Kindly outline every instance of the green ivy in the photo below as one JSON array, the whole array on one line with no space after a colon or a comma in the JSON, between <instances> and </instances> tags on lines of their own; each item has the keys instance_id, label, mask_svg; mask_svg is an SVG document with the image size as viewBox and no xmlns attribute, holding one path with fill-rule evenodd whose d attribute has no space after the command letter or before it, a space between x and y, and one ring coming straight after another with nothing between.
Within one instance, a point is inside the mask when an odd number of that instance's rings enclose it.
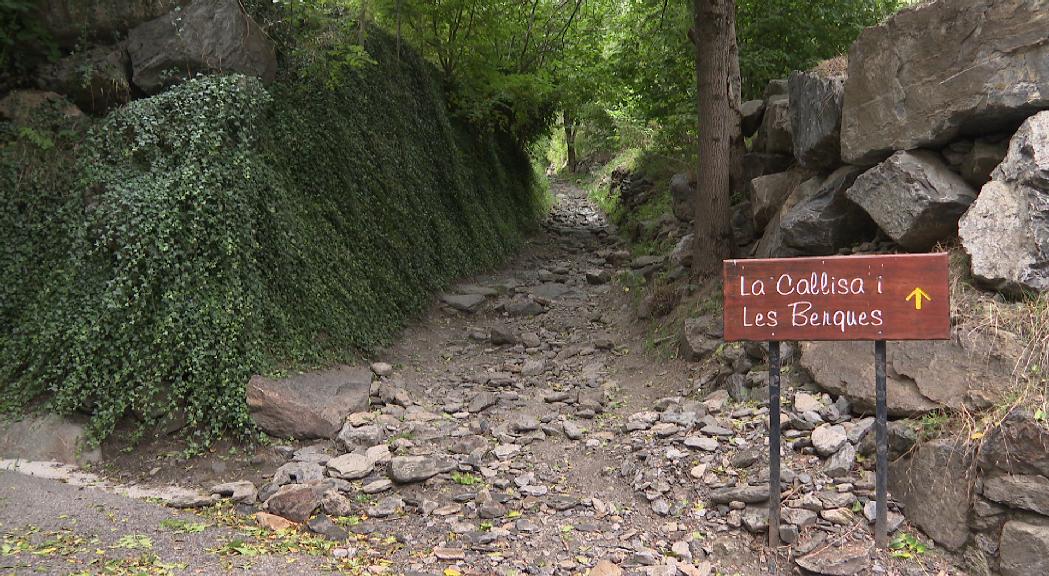
<instances>
[{"instance_id":1,"label":"green ivy","mask_svg":"<svg viewBox=\"0 0 1049 576\"><path fill-rule=\"evenodd\" d=\"M346 361L390 340L451 279L493 266L508 256L543 210L529 159L508 136L477 133L450 120L433 70L414 54L397 56L392 38L370 33L366 48L377 64L346 70L342 85L289 70L267 92L258 81L238 76L199 77L152 98L136 101L101 120L75 150L61 145L47 151L23 139L0 149L3 184L0 274L15 281L0 289L0 392L16 407L43 397L55 412L90 412L94 437L101 440L128 414L148 424L182 414L201 444L229 431L250 432L243 391L252 373ZM26 164L25 153L40 159Z\"/></svg>"}]
</instances>

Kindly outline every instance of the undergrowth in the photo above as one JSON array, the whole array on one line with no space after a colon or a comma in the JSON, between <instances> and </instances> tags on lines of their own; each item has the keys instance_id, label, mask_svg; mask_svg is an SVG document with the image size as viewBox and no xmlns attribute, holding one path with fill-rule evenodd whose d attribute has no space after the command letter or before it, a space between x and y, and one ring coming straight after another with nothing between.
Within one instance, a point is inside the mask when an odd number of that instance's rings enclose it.
<instances>
[{"instance_id":1,"label":"undergrowth","mask_svg":"<svg viewBox=\"0 0 1049 576\"><path fill-rule=\"evenodd\" d=\"M237 76L199 77L158 96L134 102L101 120L82 140L52 116L33 127L52 145L44 147L8 125L0 126L0 272L6 281L0 289L0 388L6 408L21 408L41 398L58 413L88 412L94 440L104 439L129 412L148 425L183 414L198 444L229 431L250 432L243 387L252 373L325 364L353 358L389 340L447 281L497 264L510 254L545 207L528 156L506 135L475 130L451 119L434 70L406 49L397 56L394 39L375 31L365 44L375 64L348 70L343 83L333 88L326 78L307 79L290 69L268 92L258 81Z\"/></svg>"}]
</instances>

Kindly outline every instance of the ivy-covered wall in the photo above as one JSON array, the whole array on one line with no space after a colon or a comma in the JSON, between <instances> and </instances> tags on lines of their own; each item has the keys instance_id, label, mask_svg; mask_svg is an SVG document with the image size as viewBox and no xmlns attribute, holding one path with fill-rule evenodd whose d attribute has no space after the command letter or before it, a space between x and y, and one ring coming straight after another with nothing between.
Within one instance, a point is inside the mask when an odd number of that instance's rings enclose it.
<instances>
[{"instance_id":1,"label":"ivy-covered wall","mask_svg":"<svg viewBox=\"0 0 1049 576\"><path fill-rule=\"evenodd\" d=\"M545 208L528 156L507 137L477 132L451 118L432 67L381 33L368 34L367 51L376 62L345 73L337 86L290 73L267 90L254 80L236 76L198 78L152 98L136 101L99 121L81 138L55 115L27 128L0 127L0 342L0 396L8 407L18 408L42 399L57 412L88 411L97 438L103 438L128 413L148 421L183 412L202 441L228 431L250 431L243 390L251 373L325 364L351 358L387 341L451 279L495 265L507 256Z\"/></svg>"}]
</instances>

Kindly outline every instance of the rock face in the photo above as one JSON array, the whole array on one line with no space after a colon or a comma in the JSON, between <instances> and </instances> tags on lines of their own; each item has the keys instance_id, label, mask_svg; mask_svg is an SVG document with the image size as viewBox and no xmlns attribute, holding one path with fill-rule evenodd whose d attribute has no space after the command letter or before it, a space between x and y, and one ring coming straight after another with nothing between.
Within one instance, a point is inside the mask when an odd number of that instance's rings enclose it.
<instances>
[{"instance_id":1,"label":"rock face","mask_svg":"<svg viewBox=\"0 0 1049 576\"><path fill-rule=\"evenodd\" d=\"M346 415L367 409L371 382L371 371L365 367L342 366L331 370L303 374L279 380L256 376L251 379L247 388L247 401L252 418L261 429L273 436L285 438L333 438L341 430Z\"/></svg>"},{"instance_id":2,"label":"rock face","mask_svg":"<svg viewBox=\"0 0 1049 576\"><path fill-rule=\"evenodd\" d=\"M974 278L995 290L1017 293L1026 289L1040 291L1049 290L1049 269L1044 265L1049 258L1049 134L1049 110L1030 117L1013 137L1006 158L992 173L992 180L984 186L979 196L959 222L959 233L963 246L970 257Z\"/></svg>"},{"instance_id":3,"label":"rock face","mask_svg":"<svg viewBox=\"0 0 1049 576\"><path fill-rule=\"evenodd\" d=\"M845 192L862 172L862 168L844 165L816 184L809 180L798 191L800 195L795 206L783 214L780 223L784 243L802 254L813 255L832 255L842 248L873 236L874 224L866 213L847 198Z\"/></svg>"},{"instance_id":4,"label":"rock face","mask_svg":"<svg viewBox=\"0 0 1049 576\"><path fill-rule=\"evenodd\" d=\"M951 549L958 549L966 543L969 537L969 512L971 497L971 465L965 446L957 444L950 440L941 439L925 443L909 459L892 463L889 472L890 490L894 497L904 504L908 519L919 527L939 544Z\"/></svg>"},{"instance_id":5,"label":"rock face","mask_svg":"<svg viewBox=\"0 0 1049 576\"><path fill-rule=\"evenodd\" d=\"M915 152L899 151L881 164L859 176L846 193L847 197L865 210L884 232L904 248L914 251L926 251L939 241L953 236L957 229L957 222L976 198L976 192L958 175L950 171L934 152L920 150Z\"/></svg>"},{"instance_id":6,"label":"rock face","mask_svg":"<svg viewBox=\"0 0 1049 576\"><path fill-rule=\"evenodd\" d=\"M999 548L1001 572L1003 576L1024 576L1049 573L1049 521L1045 520L1030 522L1014 520L1008 522L1003 526Z\"/></svg>"},{"instance_id":7,"label":"rock face","mask_svg":"<svg viewBox=\"0 0 1049 576\"><path fill-rule=\"evenodd\" d=\"M993 382L1007 381L1009 370L997 360L985 363L974 359L968 350L950 341L936 342L935 341L890 343L887 347L887 363L888 411L891 416L906 416L919 414L943 407L961 408L969 405L971 392L976 390L994 396L998 391ZM807 342L802 344L801 366L809 372L820 387L835 395L844 395L856 410L869 413L873 411L875 399L872 347L869 343L849 342Z\"/></svg>"},{"instance_id":8,"label":"rock face","mask_svg":"<svg viewBox=\"0 0 1049 576\"><path fill-rule=\"evenodd\" d=\"M55 91L65 95L83 110L95 115L103 115L110 110L128 102L131 95L131 88L127 73L129 62L125 45L99 47L70 55L42 68L37 76L37 83L42 88Z\"/></svg>"},{"instance_id":9,"label":"rock face","mask_svg":"<svg viewBox=\"0 0 1049 576\"><path fill-rule=\"evenodd\" d=\"M1000 426L994 429L987 436L980 451L980 466L986 471L996 470L1006 474L1049 476L1049 430L1033 418L1032 414L1023 410L1014 410L1005 419Z\"/></svg>"},{"instance_id":10,"label":"rock face","mask_svg":"<svg viewBox=\"0 0 1049 576\"><path fill-rule=\"evenodd\" d=\"M782 207L786 200L801 182L807 173L803 170L791 170L784 172L762 176L751 180L748 184L748 190L753 216L754 225L757 230L763 230Z\"/></svg>"},{"instance_id":11,"label":"rock face","mask_svg":"<svg viewBox=\"0 0 1049 576\"><path fill-rule=\"evenodd\" d=\"M18 421L0 420L0 458L18 459L36 461L53 461L75 465L96 462L102 457L98 448L88 448L85 444L86 434L83 422L53 414L38 416L30 416Z\"/></svg>"},{"instance_id":12,"label":"rock face","mask_svg":"<svg viewBox=\"0 0 1049 576\"><path fill-rule=\"evenodd\" d=\"M132 65L132 82L145 93L154 93L200 72L235 72L260 78L267 83L273 81L277 69L275 47L260 27L242 10L237 0L196 0L184 9L170 13L135 27L128 34L128 50Z\"/></svg>"},{"instance_id":13,"label":"rock face","mask_svg":"<svg viewBox=\"0 0 1049 576\"><path fill-rule=\"evenodd\" d=\"M1047 6L1044 0L990 0L981 2L940 0L905 9L881 25L864 30L849 51L848 81L845 88L841 139L842 157L848 163L873 164L896 150L946 144L960 134L976 130L992 131L1011 127L1039 109L1049 108L1049 43L1045 43Z\"/></svg>"},{"instance_id":14,"label":"rock face","mask_svg":"<svg viewBox=\"0 0 1049 576\"><path fill-rule=\"evenodd\" d=\"M84 39L90 40L112 41L114 36L121 35L131 28L167 13L179 6L185 6L191 0L38 0L36 4L37 13L43 26L50 34L59 46L65 48L73 48Z\"/></svg>"},{"instance_id":15,"label":"rock face","mask_svg":"<svg viewBox=\"0 0 1049 576\"><path fill-rule=\"evenodd\" d=\"M840 142L841 114L844 92L845 79L841 77L827 77L814 72L804 72L794 71L788 79L789 100L791 104L789 109L794 155L802 166L812 168L830 168L840 164Z\"/></svg>"},{"instance_id":16,"label":"rock face","mask_svg":"<svg viewBox=\"0 0 1049 576\"><path fill-rule=\"evenodd\" d=\"M753 145L753 151L773 154L791 154L793 146L791 131L791 124L789 112L790 102L787 96L772 96L767 102L761 126L756 134Z\"/></svg>"}]
</instances>

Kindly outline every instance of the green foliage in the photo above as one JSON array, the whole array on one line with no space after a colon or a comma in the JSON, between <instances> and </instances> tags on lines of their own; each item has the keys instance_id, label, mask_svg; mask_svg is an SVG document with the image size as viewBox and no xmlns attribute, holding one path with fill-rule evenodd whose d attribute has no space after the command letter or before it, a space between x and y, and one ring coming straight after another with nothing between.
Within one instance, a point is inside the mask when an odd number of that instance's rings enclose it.
<instances>
[{"instance_id":1,"label":"green foliage","mask_svg":"<svg viewBox=\"0 0 1049 576\"><path fill-rule=\"evenodd\" d=\"M892 552L893 557L903 559L911 559L918 555L924 554L927 550L927 546L919 540L914 535L904 532L899 532L890 543L889 547Z\"/></svg>"},{"instance_id":2,"label":"green foliage","mask_svg":"<svg viewBox=\"0 0 1049 576\"><path fill-rule=\"evenodd\" d=\"M52 39L35 14L37 2L33 0L0 0L0 83L4 80L5 76L23 74L43 55L55 56L57 51Z\"/></svg>"},{"instance_id":3,"label":"green foliage","mask_svg":"<svg viewBox=\"0 0 1049 576\"><path fill-rule=\"evenodd\" d=\"M744 96L748 98L760 97L770 79L786 77L792 70L805 70L822 60L844 54L863 28L876 24L899 9L904 2L900 0L831 0L816 2L793 0L741 0L737 5L737 27Z\"/></svg>"},{"instance_id":4,"label":"green foliage","mask_svg":"<svg viewBox=\"0 0 1049 576\"><path fill-rule=\"evenodd\" d=\"M149 423L182 413L201 444L228 430L249 431L243 386L251 374L287 365L302 366L342 360L389 340L407 319L425 309L433 293L451 279L497 264L515 248L524 229L536 220L541 210L528 157L509 138L479 134L450 120L432 70L411 52L396 56L393 39L376 32L365 43L376 65L344 70L346 82L331 90L327 79L290 73L268 93L257 81L235 76L197 78L152 98L136 101L108 116L93 129L73 162L65 143L50 152L28 142L1 148L0 241L4 247L0 273L14 281L0 288L0 389L12 404L22 405L46 393L51 408L60 412L90 411L94 437L103 439L128 412Z\"/></svg>"}]
</instances>

